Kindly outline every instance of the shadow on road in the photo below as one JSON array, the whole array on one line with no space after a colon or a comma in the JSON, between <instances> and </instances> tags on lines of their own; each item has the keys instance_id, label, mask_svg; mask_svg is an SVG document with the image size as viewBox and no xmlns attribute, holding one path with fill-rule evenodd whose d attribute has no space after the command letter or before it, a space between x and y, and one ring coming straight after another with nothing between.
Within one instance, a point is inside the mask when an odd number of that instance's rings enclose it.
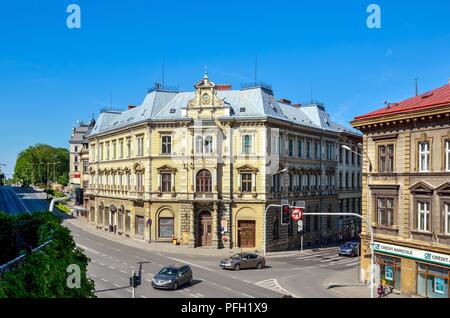
<instances>
[{"instance_id":1,"label":"shadow on road","mask_svg":"<svg viewBox=\"0 0 450 318\"><path fill-rule=\"evenodd\" d=\"M120 287L107 289L95 291L95 293L99 293L111 291L121 290L130 288L130 286L123 286L125 287Z\"/></svg>"}]
</instances>

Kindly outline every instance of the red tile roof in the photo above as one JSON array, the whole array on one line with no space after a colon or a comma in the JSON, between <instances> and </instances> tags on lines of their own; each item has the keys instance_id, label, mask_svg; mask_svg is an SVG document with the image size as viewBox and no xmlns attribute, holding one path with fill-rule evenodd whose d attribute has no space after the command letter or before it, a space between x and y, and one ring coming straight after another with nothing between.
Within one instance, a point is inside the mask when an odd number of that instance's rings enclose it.
<instances>
[{"instance_id":1,"label":"red tile roof","mask_svg":"<svg viewBox=\"0 0 450 318\"><path fill-rule=\"evenodd\" d=\"M420 110L427 108L440 107L438 106L450 105L450 83L441 87L422 94L397 103L390 104L390 105L381 109L359 116L355 117L355 121L361 120L370 119L383 116L403 113L412 112Z\"/></svg>"}]
</instances>

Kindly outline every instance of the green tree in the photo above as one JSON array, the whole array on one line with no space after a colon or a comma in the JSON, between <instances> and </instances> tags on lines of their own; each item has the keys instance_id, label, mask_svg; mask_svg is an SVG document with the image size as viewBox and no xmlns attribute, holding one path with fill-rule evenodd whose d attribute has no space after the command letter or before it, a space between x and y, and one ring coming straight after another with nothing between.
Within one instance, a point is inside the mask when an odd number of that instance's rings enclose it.
<instances>
[{"instance_id":1,"label":"green tree","mask_svg":"<svg viewBox=\"0 0 450 318\"><path fill-rule=\"evenodd\" d=\"M50 244L26 257L23 263L0 277L0 297L17 298L87 298L95 297L95 289L94 282L87 277L87 267L90 260L86 257L81 249L77 247L69 230L61 224L61 220L49 212L29 214L25 214L15 217L0 215L0 230L3 229L10 234L10 239L0 236L0 248L3 257L5 249L9 248L9 253L13 250L21 250L15 257L23 252L22 248L25 242L34 248L52 239ZM68 265L79 265L80 271L80 288L71 289L67 285L67 279L71 273L67 272Z\"/></svg>"},{"instance_id":2,"label":"green tree","mask_svg":"<svg viewBox=\"0 0 450 318\"><path fill-rule=\"evenodd\" d=\"M68 150L64 148L55 148L48 145L41 144L37 144L26 149L19 153L14 170L14 180L17 182L22 182L26 185L37 183L45 184L49 181L52 181L67 185L69 180L69 166L70 162ZM58 164L53 165L56 161Z\"/></svg>"}]
</instances>

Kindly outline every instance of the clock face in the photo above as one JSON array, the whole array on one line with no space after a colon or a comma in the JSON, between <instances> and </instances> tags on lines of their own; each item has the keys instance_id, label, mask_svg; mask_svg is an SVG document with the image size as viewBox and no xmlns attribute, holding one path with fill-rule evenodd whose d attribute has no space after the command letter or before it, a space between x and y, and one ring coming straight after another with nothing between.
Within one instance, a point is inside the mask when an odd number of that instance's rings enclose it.
<instances>
[{"instance_id":1,"label":"clock face","mask_svg":"<svg viewBox=\"0 0 450 318\"><path fill-rule=\"evenodd\" d=\"M202 94L202 100L205 102L209 101L210 98L208 94L204 94L203 96Z\"/></svg>"}]
</instances>

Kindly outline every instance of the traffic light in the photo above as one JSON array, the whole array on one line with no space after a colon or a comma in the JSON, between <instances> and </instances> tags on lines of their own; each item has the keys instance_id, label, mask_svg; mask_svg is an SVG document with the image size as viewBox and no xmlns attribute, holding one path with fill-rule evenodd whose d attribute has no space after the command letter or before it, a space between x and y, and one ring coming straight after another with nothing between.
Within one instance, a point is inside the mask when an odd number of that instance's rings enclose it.
<instances>
[{"instance_id":1,"label":"traffic light","mask_svg":"<svg viewBox=\"0 0 450 318\"><path fill-rule=\"evenodd\" d=\"M137 275L132 276L134 277L130 277L130 286L134 288L136 288L141 285L141 277Z\"/></svg>"},{"instance_id":2,"label":"traffic light","mask_svg":"<svg viewBox=\"0 0 450 318\"><path fill-rule=\"evenodd\" d=\"M290 224L291 210L291 206L289 205L282 205L281 210L281 224Z\"/></svg>"}]
</instances>

